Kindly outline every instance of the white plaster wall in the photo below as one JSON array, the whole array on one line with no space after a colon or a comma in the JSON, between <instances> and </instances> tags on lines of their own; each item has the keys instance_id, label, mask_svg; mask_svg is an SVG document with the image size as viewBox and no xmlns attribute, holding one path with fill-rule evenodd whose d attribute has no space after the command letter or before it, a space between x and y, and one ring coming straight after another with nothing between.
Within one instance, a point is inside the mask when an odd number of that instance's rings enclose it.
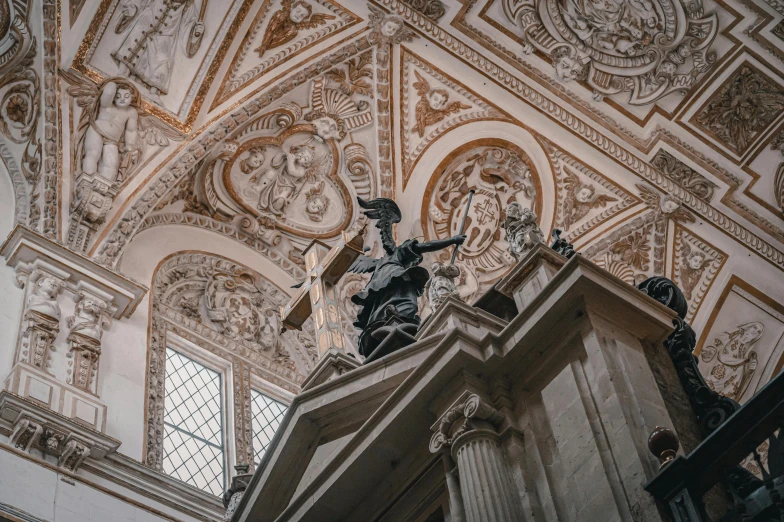
<instances>
[{"instance_id":1,"label":"white plaster wall","mask_svg":"<svg viewBox=\"0 0 784 522\"><path fill-rule=\"evenodd\" d=\"M0 378L4 379L12 367L19 325L23 304L23 291L16 286L14 270L0 263L0 322ZM0 159L0 242L6 238L14 228L14 222L15 204L13 187L4 163Z\"/></svg>"},{"instance_id":2,"label":"white plaster wall","mask_svg":"<svg viewBox=\"0 0 784 522\"><path fill-rule=\"evenodd\" d=\"M172 513L174 518L167 518L122 499L133 497L132 493L119 488L116 494L109 494L86 484L61 475L51 469L33 462L8 451L0 449L0 504L5 504L39 519L54 522L156 522L176 519L185 521L191 518L178 513ZM169 513L167 508L147 499L143 503L150 506L157 512Z\"/></svg>"}]
</instances>

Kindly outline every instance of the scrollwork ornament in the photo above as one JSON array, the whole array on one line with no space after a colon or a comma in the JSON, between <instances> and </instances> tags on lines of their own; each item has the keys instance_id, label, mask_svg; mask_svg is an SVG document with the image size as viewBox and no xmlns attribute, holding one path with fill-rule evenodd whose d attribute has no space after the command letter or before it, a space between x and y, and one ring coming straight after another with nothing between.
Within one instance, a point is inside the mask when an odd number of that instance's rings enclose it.
<instances>
[{"instance_id":1,"label":"scrollwork ornament","mask_svg":"<svg viewBox=\"0 0 784 522\"><path fill-rule=\"evenodd\" d=\"M705 14L701 0L593 0L586 2L575 1L537 0L530 2L504 0L503 5L505 15L521 29L524 46L521 52L528 54L536 50L551 58L555 75L564 82L583 80L594 92L594 98L599 101L605 96L628 92L630 105L651 104L672 93L688 91L716 60L710 48L718 32L719 22L716 13Z\"/></svg>"}]
</instances>

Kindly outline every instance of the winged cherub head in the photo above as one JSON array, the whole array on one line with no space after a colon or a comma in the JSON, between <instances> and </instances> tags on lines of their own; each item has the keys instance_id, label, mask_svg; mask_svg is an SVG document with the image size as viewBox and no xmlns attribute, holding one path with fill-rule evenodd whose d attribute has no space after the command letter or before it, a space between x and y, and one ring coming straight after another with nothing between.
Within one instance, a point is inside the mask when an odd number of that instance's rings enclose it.
<instances>
[{"instance_id":1,"label":"winged cherub head","mask_svg":"<svg viewBox=\"0 0 784 522\"><path fill-rule=\"evenodd\" d=\"M378 198L368 201L358 197L357 199L360 206L364 211L366 217L377 221L375 225L380 231L383 246L386 253L390 254L394 253L396 246L393 236L393 224L401 222L402 214L397 204L393 200L386 198Z\"/></svg>"},{"instance_id":2,"label":"winged cherub head","mask_svg":"<svg viewBox=\"0 0 784 522\"><path fill-rule=\"evenodd\" d=\"M440 110L445 106L449 99L449 93L443 89L438 88L436 89L431 89L427 95L427 97L430 107L435 110Z\"/></svg>"},{"instance_id":3,"label":"winged cherub head","mask_svg":"<svg viewBox=\"0 0 784 522\"><path fill-rule=\"evenodd\" d=\"M293 4L289 15L290 20L295 23L301 23L310 17L312 10L312 6L308 4L304 1L300 0Z\"/></svg>"}]
</instances>

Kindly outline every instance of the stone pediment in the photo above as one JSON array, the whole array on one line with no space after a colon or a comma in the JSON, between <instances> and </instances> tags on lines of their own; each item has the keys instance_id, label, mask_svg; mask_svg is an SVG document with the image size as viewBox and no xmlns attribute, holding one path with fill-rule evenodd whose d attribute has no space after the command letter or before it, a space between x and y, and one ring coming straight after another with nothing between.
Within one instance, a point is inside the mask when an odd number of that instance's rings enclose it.
<instances>
[{"instance_id":1,"label":"stone pediment","mask_svg":"<svg viewBox=\"0 0 784 522\"><path fill-rule=\"evenodd\" d=\"M440 457L429 452L427 442L440 412L465 392L490 395L486 381L495 380L516 383L516 387L535 388L545 366L568 367L573 356L569 340L590 325L610 323L625 331L633 331L643 343L658 346L671 330L673 312L581 257L575 255L510 323L495 318L495 322L505 327L496 333L486 330L481 338L458 326L424 338L396 353L302 393L296 400L238 508L234 520L360 521L375 520L379 509L395 501L413 477L425 477ZM468 316L466 305L450 299L437 311L435 324L448 316ZM346 437L334 446L323 451L325 462L309 463L318 446L341 437ZM475 316L487 315L480 310Z\"/></svg>"}]
</instances>

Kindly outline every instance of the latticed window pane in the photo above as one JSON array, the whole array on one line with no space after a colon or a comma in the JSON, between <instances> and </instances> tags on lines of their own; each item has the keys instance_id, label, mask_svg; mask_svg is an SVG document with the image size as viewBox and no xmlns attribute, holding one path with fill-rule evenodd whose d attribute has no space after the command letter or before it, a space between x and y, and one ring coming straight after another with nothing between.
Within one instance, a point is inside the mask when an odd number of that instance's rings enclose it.
<instances>
[{"instance_id":1,"label":"latticed window pane","mask_svg":"<svg viewBox=\"0 0 784 522\"><path fill-rule=\"evenodd\" d=\"M221 495L225 489L224 472L224 443L223 439L221 378L220 374L167 347L165 386L164 447L163 469L167 474L215 495Z\"/></svg>"},{"instance_id":2,"label":"latticed window pane","mask_svg":"<svg viewBox=\"0 0 784 522\"><path fill-rule=\"evenodd\" d=\"M287 408L285 405L255 390L251 390L252 408L253 445L256 463L259 463L271 441L274 434L279 426Z\"/></svg>"}]
</instances>

